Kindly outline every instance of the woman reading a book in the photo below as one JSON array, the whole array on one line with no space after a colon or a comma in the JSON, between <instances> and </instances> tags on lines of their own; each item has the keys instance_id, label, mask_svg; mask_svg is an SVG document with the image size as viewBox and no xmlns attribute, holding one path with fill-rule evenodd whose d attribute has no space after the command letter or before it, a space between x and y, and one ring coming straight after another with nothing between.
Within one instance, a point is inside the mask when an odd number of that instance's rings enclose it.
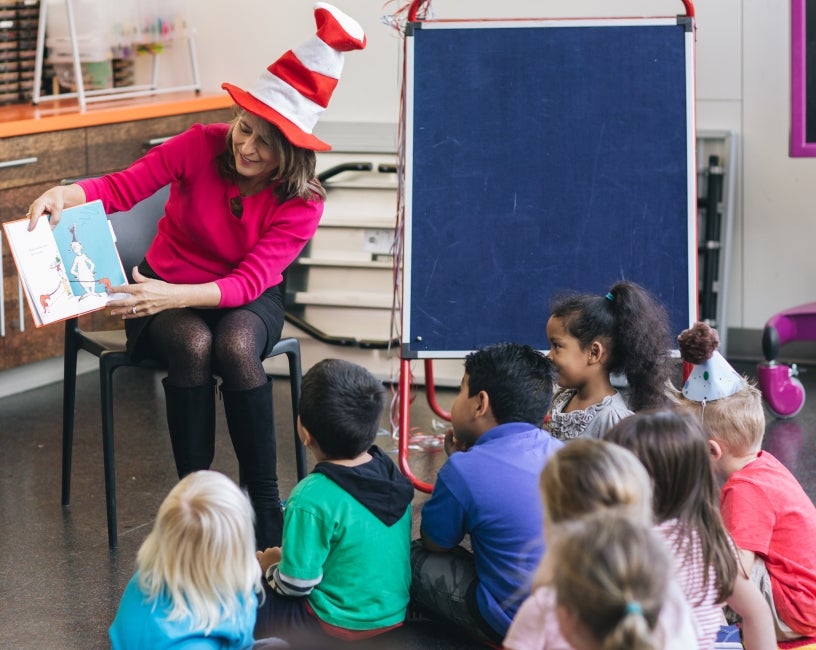
<instances>
[{"instance_id":1,"label":"woman reading a book","mask_svg":"<svg viewBox=\"0 0 816 650\"><path fill-rule=\"evenodd\" d=\"M215 373L222 378L221 391L229 431L240 466L241 482L245 485L256 512L256 539L259 550L281 544L282 513L278 489L272 393L262 362L279 339L285 315L281 292L282 273L316 232L326 194L315 176L316 152L331 148L311 133L339 78L345 51L364 48L367 39L358 23L329 4L315 4L316 36L268 66L249 93L229 83L221 84L236 104L236 116L230 124L197 125L154 148L124 171L49 189L32 203L29 214L32 229L38 217L49 214L52 224L59 220L61 209L100 198L107 213L128 209L169 183L171 191L155 237L142 262L133 271L133 283L109 289L129 296L111 302L111 314L125 318L129 351L136 359L151 358L164 362L169 370L164 384L169 432L179 477L210 466L214 455L215 409Z\"/></svg>"}]
</instances>

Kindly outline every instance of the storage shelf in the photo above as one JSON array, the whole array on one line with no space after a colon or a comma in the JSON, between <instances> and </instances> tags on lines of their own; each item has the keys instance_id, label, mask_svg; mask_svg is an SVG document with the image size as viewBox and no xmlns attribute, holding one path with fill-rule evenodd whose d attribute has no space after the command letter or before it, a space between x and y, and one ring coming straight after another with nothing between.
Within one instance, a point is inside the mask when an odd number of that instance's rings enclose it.
<instances>
[{"instance_id":1,"label":"storage shelf","mask_svg":"<svg viewBox=\"0 0 816 650\"><path fill-rule=\"evenodd\" d=\"M390 309L393 299L393 293L380 293L357 291L347 291L327 290L325 291L297 291L286 294L293 299L295 304L303 306L312 305L361 308L370 309Z\"/></svg>"},{"instance_id":2,"label":"storage shelf","mask_svg":"<svg viewBox=\"0 0 816 650\"><path fill-rule=\"evenodd\" d=\"M328 195L323 216L315 235L288 271L285 301L287 312L316 331L310 332L319 340L338 345L364 346L376 342L384 346L391 340L392 310L394 299L393 259L392 252L398 193L397 175L393 171L396 166L396 155L370 152L344 153L335 151L318 154L318 171L326 174L323 181ZM370 129L361 129L356 135L365 143Z\"/></svg>"},{"instance_id":3,"label":"storage shelf","mask_svg":"<svg viewBox=\"0 0 816 650\"><path fill-rule=\"evenodd\" d=\"M300 266L325 267L345 267L359 269L364 269L391 270L394 264L389 260L375 260L373 261L340 257L336 258L322 258L302 257L295 262Z\"/></svg>"},{"instance_id":4,"label":"storage shelf","mask_svg":"<svg viewBox=\"0 0 816 650\"><path fill-rule=\"evenodd\" d=\"M359 213L351 215L334 214L324 215L320 223L321 228L369 229L378 230L388 229L393 231L394 225L394 216L360 215Z\"/></svg>"}]
</instances>

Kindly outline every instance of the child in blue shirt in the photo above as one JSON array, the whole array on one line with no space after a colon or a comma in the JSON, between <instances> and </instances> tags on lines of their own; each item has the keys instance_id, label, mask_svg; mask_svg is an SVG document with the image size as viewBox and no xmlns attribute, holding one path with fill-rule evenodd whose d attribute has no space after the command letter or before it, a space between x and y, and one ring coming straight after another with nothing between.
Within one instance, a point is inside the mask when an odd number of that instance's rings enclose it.
<instances>
[{"instance_id":1,"label":"child in blue shirt","mask_svg":"<svg viewBox=\"0 0 816 650\"><path fill-rule=\"evenodd\" d=\"M421 540L412 546L412 601L420 611L461 627L481 640L500 644L519 605L528 594L531 575L543 554L542 525L538 478L548 458L563 445L541 427L551 399L556 370L549 359L529 346L509 343L491 346L467 355L461 388L451 408L452 433L445 446L451 456L440 470L431 496L422 509ZM469 534L473 553L459 545Z\"/></svg>"}]
</instances>

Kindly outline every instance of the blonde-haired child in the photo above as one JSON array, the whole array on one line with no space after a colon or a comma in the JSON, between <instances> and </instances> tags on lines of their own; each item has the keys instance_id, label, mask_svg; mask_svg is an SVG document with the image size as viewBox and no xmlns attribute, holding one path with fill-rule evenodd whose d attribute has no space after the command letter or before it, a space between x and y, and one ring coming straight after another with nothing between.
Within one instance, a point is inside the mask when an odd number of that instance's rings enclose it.
<instances>
[{"instance_id":1,"label":"blonde-haired child","mask_svg":"<svg viewBox=\"0 0 816 650\"><path fill-rule=\"evenodd\" d=\"M658 629L658 620L666 599L671 578L669 567L671 560L665 544L650 527L612 510L607 510L565 524L549 552L553 567L552 583L555 591L557 616L561 632L575 650L659 650L666 647Z\"/></svg>"},{"instance_id":2,"label":"blonde-haired child","mask_svg":"<svg viewBox=\"0 0 816 650\"><path fill-rule=\"evenodd\" d=\"M719 353L717 332L704 323L698 323L677 338L683 360L695 365L678 398L682 407L700 421L706 436L715 471L724 484L720 493L719 506L725 525L738 547L742 563L770 607L777 639L781 641L816 634L816 507L791 472L770 453L761 449L765 428L765 415L760 391L744 377L738 374Z\"/></svg>"},{"instance_id":3,"label":"blonde-haired child","mask_svg":"<svg viewBox=\"0 0 816 650\"><path fill-rule=\"evenodd\" d=\"M724 618L722 609L725 602L743 618L742 633L745 650L775 650L777 646L770 611L757 588L751 583L746 572L738 565L736 549L723 524L717 505L717 488L707 442L696 418L678 411L664 410L636 414L623 420L606 433L605 438L634 452L652 477L654 488L654 510L659 530L673 551L678 580L692 606L700 628L699 645L702 650L712 649Z\"/></svg>"},{"instance_id":4,"label":"blonde-haired child","mask_svg":"<svg viewBox=\"0 0 816 650\"><path fill-rule=\"evenodd\" d=\"M113 650L135 649L158 650L165 648L251 648L261 583L261 571L256 558L252 508L248 496L228 477L214 471L199 471L188 475L171 490L161 505L153 529L138 551L135 574L127 585L109 632Z\"/></svg>"},{"instance_id":5,"label":"blonde-haired child","mask_svg":"<svg viewBox=\"0 0 816 650\"><path fill-rule=\"evenodd\" d=\"M635 456L627 450L602 440L585 438L576 440L561 448L551 457L540 476L540 487L544 507L545 535L548 545L558 539L563 526L583 517L607 510L613 510L637 523L648 526L652 523L652 493L650 476ZM533 580L534 591L524 602L516 615L504 640L504 647L510 650L568 650L572 647L560 632L556 618L555 595L552 584L554 563L548 549L540 563ZM686 650L696 648L696 632L689 606L675 581L670 579L664 606L660 614L657 634L663 641L663 649ZM656 572L671 573L667 562L653 567Z\"/></svg>"}]
</instances>

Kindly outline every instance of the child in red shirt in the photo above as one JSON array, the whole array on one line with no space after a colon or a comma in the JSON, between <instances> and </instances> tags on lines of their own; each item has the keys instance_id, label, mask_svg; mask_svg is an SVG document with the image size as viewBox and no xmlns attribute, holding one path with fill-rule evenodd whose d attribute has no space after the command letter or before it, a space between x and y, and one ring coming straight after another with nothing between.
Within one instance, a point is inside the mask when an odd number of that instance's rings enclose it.
<instances>
[{"instance_id":1,"label":"child in red shirt","mask_svg":"<svg viewBox=\"0 0 816 650\"><path fill-rule=\"evenodd\" d=\"M771 607L778 641L816 634L816 508L790 471L768 452L760 449L766 425L760 391L736 372L716 350L718 339L716 331L701 322L679 336L681 355L685 361L696 364L683 389L681 401L686 408L699 414L707 437L715 470L724 483L720 496L720 508L724 523L739 549L741 561Z\"/></svg>"}]
</instances>

